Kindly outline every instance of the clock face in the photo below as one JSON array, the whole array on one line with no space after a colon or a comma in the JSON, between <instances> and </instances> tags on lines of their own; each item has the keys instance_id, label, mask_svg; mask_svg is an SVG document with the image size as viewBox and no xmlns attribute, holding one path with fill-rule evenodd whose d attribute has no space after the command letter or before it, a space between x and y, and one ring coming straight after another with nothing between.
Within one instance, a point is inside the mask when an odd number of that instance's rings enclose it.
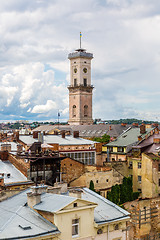
<instances>
[{"instance_id":1,"label":"clock face","mask_svg":"<svg viewBox=\"0 0 160 240\"><path fill-rule=\"evenodd\" d=\"M87 68L84 68L83 71L85 73L87 73Z\"/></svg>"},{"instance_id":2,"label":"clock face","mask_svg":"<svg viewBox=\"0 0 160 240\"><path fill-rule=\"evenodd\" d=\"M77 73L77 68L74 68L74 73Z\"/></svg>"}]
</instances>

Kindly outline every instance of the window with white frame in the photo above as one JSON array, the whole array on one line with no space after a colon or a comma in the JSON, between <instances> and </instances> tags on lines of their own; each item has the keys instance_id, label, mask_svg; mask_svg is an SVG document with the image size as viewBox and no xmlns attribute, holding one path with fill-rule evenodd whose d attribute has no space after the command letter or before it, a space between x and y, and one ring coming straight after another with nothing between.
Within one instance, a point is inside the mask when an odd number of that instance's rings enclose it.
<instances>
[{"instance_id":1,"label":"window with white frame","mask_svg":"<svg viewBox=\"0 0 160 240\"><path fill-rule=\"evenodd\" d=\"M72 222L72 237L75 237L79 235L79 219L73 219Z\"/></svg>"}]
</instances>

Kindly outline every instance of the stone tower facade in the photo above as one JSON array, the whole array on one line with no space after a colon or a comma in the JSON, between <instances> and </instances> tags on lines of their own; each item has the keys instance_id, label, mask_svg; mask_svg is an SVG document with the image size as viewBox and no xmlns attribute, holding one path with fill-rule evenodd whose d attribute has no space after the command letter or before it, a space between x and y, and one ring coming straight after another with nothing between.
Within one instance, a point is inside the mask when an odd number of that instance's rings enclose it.
<instances>
[{"instance_id":1,"label":"stone tower facade","mask_svg":"<svg viewBox=\"0 0 160 240\"><path fill-rule=\"evenodd\" d=\"M93 57L93 54L85 52L87 51L82 48L78 49L74 52L69 54L68 58L70 61L70 85L68 86L69 92L69 119L68 124L73 125L93 124L92 113L92 95L93 87L91 84L91 61Z\"/></svg>"}]
</instances>

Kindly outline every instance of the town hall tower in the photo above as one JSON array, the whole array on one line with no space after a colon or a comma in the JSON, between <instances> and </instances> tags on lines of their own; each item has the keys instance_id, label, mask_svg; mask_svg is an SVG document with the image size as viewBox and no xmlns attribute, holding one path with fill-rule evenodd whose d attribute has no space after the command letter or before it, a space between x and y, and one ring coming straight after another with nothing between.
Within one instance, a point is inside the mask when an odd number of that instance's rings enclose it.
<instances>
[{"instance_id":1,"label":"town hall tower","mask_svg":"<svg viewBox=\"0 0 160 240\"><path fill-rule=\"evenodd\" d=\"M71 53L67 56L70 61L70 85L68 86L69 92L69 119L68 123L71 125L93 124L92 113L92 95L93 87L91 84L91 61L93 57L93 54L91 53L86 52L86 50L81 48L74 51L76 52Z\"/></svg>"}]
</instances>

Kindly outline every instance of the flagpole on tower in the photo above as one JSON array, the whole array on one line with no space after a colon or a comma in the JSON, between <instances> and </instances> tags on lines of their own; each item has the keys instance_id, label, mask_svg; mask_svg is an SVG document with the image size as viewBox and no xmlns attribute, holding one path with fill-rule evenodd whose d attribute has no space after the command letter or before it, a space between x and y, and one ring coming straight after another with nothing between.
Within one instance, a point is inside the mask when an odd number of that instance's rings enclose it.
<instances>
[{"instance_id":1,"label":"flagpole on tower","mask_svg":"<svg viewBox=\"0 0 160 240\"><path fill-rule=\"evenodd\" d=\"M81 39L82 35L80 31L80 33L80 50L81 48Z\"/></svg>"}]
</instances>

